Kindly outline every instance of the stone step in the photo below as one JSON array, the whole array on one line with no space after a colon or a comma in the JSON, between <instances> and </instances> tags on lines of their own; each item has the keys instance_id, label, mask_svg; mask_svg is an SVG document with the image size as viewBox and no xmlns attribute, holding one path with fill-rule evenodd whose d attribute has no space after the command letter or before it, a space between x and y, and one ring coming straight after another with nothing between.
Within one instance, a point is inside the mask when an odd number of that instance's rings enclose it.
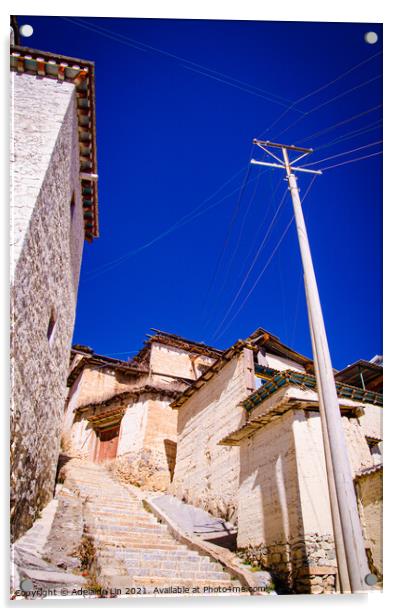
<instances>
[{"instance_id":1,"label":"stone step","mask_svg":"<svg viewBox=\"0 0 399 616\"><path fill-rule=\"evenodd\" d=\"M171 538L167 536L163 536L149 535L143 536L140 534L134 535L104 534L95 531L94 533L97 543L101 543L111 545L119 545L125 547L135 547L139 548L143 546L151 547L155 548L159 545L171 549L175 548L178 544Z\"/></svg>"},{"instance_id":2,"label":"stone step","mask_svg":"<svg viewBox=\"0 0 399 616\"><path fill-rule=\"evenodd\" d=\"M134 515L119 516L115 516L108 514L104 514L96 513L92 512L96 519L102 523L112 523L115 525L128 526L129 528L133 526L145 528L150 528L159 527L160 525L156 520Z\"/></svg>"},{"instance_id":3,"label":"stone step","mask_svg":"<svg viewBox=\"0 0 399 616\"><path fill-rule=\"evenodd\" d=\"M111 540L105 536L100 538L96 536L96 540L104 546L114 547L119 548L129 548L145 550L157 548L156 549L160 550L169 550L173 544L164 542L157 541L151 542L138 541L115 539L117 540Z\"/></svg>"},{"instance_id":4,"label":"stone step","mask_svg":"<svg viewBox=\"0 0 399 616\"><path fill-rule=\"evenodd\" d=\"M155 572L150 569L138 569L127 567L127 573L136 579L139 578L155 578L159 580L169 580L175 584L179 584L178 580L218 580L222 581L230 580L230 577L227 573L214 571L196 570L192 570L188 569L184 570L160 570ZM103 567L102 574L106 576L114 574L114 570Z\"/></svg>"},{"instance_id":5,"label":"stone step","mask_svg":"<svg viewBox=\"0 0 399 616\"><path fill-rule=\"evenodd\" d=\"M157 534L158 535L163 535L170 536L167 529L156 525L152 526L148 525L148 526L137 525L133 523L128 525L126 524L122 525L110 524L105 523L105 521L96 519L95 526L97 530L103 530L108 531L112 534L119 533L126 536L141 534L144 536Z\"/></svg>"},{"instance_id":6,"label":"stone step","mask_svg":"<svg viewBox=\"0 0 399 616\"><path fill-rule=\"evenodd\" d=\"M186 559L173 559L153 561L149 560L133 560L124 558L123 561L130 572L138 571L142 569L150 571L154 570L165 571L179 571L184 573L186 571L202 571L200 572L208 571L223 572L223 567L218 563L195 561L190 561Z\"/></svg>"},{"instance_id":7,"label":"stone step","mask_svg":"<svg viewBox=\"0 0 399 616\"><path fill-rule=\"evenodd\" d=\"M184 546L177 545L179 546L174 549L160 550L157 547L148 549L144 553L143 550L138 548L134 549L130 548L114 548L107 546L103 546L97 549L97 552L101 554L106 554L111 553L118 558L130 558L133 560L143 559L145 561L150 561L154 560L157 562L165 558L172 558L178 560L183 559L194 562L201 559L211 563L209 556L201 556L189 550Z\"/></svg>"},{"instance_id":8,"label":"stone step","mask_svg":"<svg viewBox=\"0 0 399 616\"><path fill-rule=\"evenodd\" d=\"M239 587L239 582L232 581L230 575L224 571L221 564L190 549L176 540L170 533L166 525L162 525L155 516L144 509L139 491L137 496L111 477L103 467L77 463L68 478L82 498L87 498L89 533L94 539L99 582L105 586L142 588L152 595L155 586L166 589L175 586L190 588L195 587L213 589Z\"/></svg>"},{"instance_id":9,"label":"stone step","mask_svg":"<svg viewBox=\"0 0 399 616\"><path fill-rule=\"evenodd\" d=\"M117 519L129 521L136 520L149 523L159 524L157 520L152 516L144 512L144 510L138 510L122 509L116 512L116 511L103 510L102 508L96 507L89 505L88 508L95 516L102 517L109 519Z\"/></svg>"},{"instance_id":10,"label":"stone step","mask_svg":"<svg viewBox=\"0 0 399 616\"><path fill-rule=\"evenodd\" d=\"M161 588L175 587L179 586L188 588L199 587L203 589L210 588L240 588L240 584L238 580L232 580L226 573L227 577L222 579L210 577L211 578L198 578L194 580L186 577L171 578L167 578L160 576L155 577L133 576L119 576L111 580L115 587L124 588L137 588L146 589L148 594L153 592L154 587Z\"/></svg>"}]
</instances>

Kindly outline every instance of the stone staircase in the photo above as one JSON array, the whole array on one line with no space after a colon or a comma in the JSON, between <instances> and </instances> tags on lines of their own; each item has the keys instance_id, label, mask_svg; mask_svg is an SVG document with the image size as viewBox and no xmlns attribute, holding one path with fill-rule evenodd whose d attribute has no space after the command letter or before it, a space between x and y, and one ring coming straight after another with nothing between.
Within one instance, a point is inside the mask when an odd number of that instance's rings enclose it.
<instances>
[{"instance_id":1,"label":"stone staircase","mask_svg":"<svg viewBox=\"0 0 399 616\"><path fill-rule=\"evenodd\" d=\"M223 570L222 565L178 542L170 533L166 525L161 523L144 508L140 491L119 483L102 466L73 458L65 467L65 487L78 496L83 504L86 541L91 541L91 583L107 594L116 595L182 593L175 588L186 589L184 593L213 594L218 592L239 594L240 583Z\"/></svg>"},{"instance_id":2,"label":"stone staircase","mask_svg":"<svg viewBox=\"0 0 399 616\"><path fill-rule=\"evenodd\" d=\"M56 496L42 511L40 515L31 528L11 546L11 599L23 597L28 599L41 598L47 596L60 596L65 592L69 595L83 587L87 580L81 575L80 560L75 553L80 546L83 533L83 525L82 504L79 498L65 486L58 485Z\"/></svg>"}]
</instances>

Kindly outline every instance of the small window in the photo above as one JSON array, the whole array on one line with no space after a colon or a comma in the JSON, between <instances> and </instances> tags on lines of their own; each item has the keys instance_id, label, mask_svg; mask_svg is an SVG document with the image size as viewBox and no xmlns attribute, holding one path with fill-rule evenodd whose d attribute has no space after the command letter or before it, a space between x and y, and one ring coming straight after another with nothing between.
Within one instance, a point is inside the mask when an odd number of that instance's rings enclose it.
<instances>
[{"instance_id":1,"label":"small window","mask_svg":"<svg viewBox=\"0 0 399 616\"><path fill-rule=\"evenodd\" d=\"M51 312L48 324L47 331L47 337L49 344L52 344L54 337L56 321L56 318L54 309L52 309Z\"/></svg>"},{"instance_id":2,"label":"small window","mask_svg":"<svg viewBox=\"0 0 399 616\"><path fill-rule=\"evenodd\" d=\"M74 217L76 206L75 200L75 196L73 193L72 198L70 204L70 226L72 227L74 219Z\"/></svg>"}]
</instances>

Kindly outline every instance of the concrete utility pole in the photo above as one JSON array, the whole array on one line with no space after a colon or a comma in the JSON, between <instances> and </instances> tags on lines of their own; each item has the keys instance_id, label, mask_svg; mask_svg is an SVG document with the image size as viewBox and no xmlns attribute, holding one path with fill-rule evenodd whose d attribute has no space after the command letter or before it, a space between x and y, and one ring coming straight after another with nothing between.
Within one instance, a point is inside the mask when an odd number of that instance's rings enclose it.
<instances>
[{"instance_id":1,"label":"concrete utility pole","mask_svg":"<svg viewBox=\"0 0 399 616\"><path fill-rule=\"evenodd\" d=\"M333 528L338 530L338 535L335 534L336 549L341 587L341 592L345 590L347 577L349 574L350 590L356 592L367 590L366 577L369 573L368 565L358 511L349 458L347 450L326 333L318 290L296 177L294 171L318 174L322 172L294 166L298 161L314 151L313 150L254 139L254 143L274 159L278 163L250 160L254 164L285 169L291 194L304 274L304 280L309 316L312 344L314 351L314 362L319 394L319 409L322 416L323 441L330 444L325 451L329 491L333 498L330 504L333 521ZM343 562L339 528L342 529L342 537L346 563ZM298 156L291 162L289 158L289 151L297 152ZM272 150L282 151L282 161ZM334 494L336 494L338 505L338 512L334 504Z\"/></svg>"}]
</instances>

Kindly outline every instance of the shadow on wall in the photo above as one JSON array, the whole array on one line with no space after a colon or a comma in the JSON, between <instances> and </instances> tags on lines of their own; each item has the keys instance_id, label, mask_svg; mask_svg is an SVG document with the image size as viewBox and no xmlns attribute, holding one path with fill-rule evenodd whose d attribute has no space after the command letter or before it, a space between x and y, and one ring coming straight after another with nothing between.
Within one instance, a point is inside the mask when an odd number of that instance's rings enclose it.
<instances>
[{"instance_id":1,"label":"shadow on wall","mask_svg":"<svg viewBox=\"0 0 399 616\"><path fill-rule=\"evenodd\" d=\"M268 570L272 573L277 590L281 593L301 592L306 593L310 590L306 582L309 572L306 554L304 529L296 463L295 443L290 422L278 440L269 430L270 426L261 429L240 448L240 487L244 484L250 485L249 503L240 503L240 507L250 507L254 509L250 515L253 516L253 525L256 529L249 547L243 549L246 559L253 564ZM259 528L256 520L262 520Z\"/></svg>"},{"instance_id":2,"label":"shadow on wall","mask_svg":"<svg viewBox=\"0 0 399 616\"><path fill-rule=\"evenodd\" d=\"M174 473L176 461L177 446L176 442L169 439L164 439L165 454L170 475L170 482L174 481L173 480Z\"/></svg>"}]
</instances>

